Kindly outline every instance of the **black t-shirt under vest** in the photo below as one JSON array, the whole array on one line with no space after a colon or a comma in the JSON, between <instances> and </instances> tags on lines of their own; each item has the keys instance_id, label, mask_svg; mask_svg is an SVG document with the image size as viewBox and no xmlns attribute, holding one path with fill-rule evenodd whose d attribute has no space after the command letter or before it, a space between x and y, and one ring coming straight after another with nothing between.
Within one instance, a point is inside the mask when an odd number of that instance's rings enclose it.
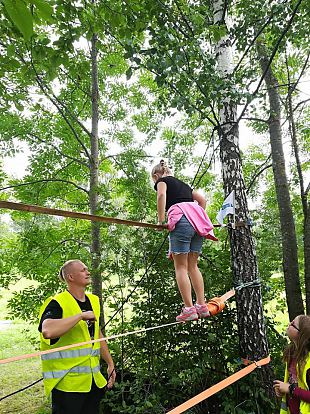
<instances>
[{"instance_id":1,"label":"black t-shirt under vest","mask_svg":"<svg viewBox=\"0 0 310 414\"><path fill-rule=\"evenodd\" d=\"M161 178L157 180L153 188L157 191L157 186L159 182L163 182L167 184L166 199L166 203L165 210L168 211L171 206L178 203L185 202L193 202L192 191L191 187L182 181L172 176L167 176Z\"/></svg>"},{"instance_id":2,"label":"black t-shirt under vest","mask_svg":"<svg viewBox=\"0 0 310 414\"><path fill-rule=\"evenodd\" d=\"M42 315L38 328L39 332L42 332L42 324L45 319L61 319L63 315L63 311L59 303L55 300L51 300L45 309ZM89 311L93 311L89 298L85 294L85 302L80 301L73 296L80 308L82 312ZM91 339L93 339L94 335L94 323L90 320L86 321ZM55 344L60 338L55 338L50 340L51 345Z\"/></svg>"}]
</instances>

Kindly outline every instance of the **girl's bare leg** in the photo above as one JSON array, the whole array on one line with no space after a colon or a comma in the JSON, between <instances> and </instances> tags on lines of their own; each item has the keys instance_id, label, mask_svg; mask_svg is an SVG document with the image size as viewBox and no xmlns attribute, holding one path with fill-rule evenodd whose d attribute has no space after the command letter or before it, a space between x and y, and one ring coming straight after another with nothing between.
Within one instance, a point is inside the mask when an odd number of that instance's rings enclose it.
<instances>
[{"instance_id":1,"label":"girl's bare leg","mask_svg":"<svg viewBox=\"0 0 310 414\"><path fill-rule=\"evenodd\" d=\"M189 277L188 276L188 254L176 254L172 254L173 257L176 277L177 284L185 306L189 307L193 306L192 297L192 289Z\"/></svg>"},{"instance_id":2,"label":"girl's bare leg","mask_svg":"<svg viewBox=\"0 0 310 414\"><path fill-rule=\"evenodd\" d=\"M196 299L198 304L202 305L205 304L204 287L204 283L202 275L198 267L198 259L199 255L198 253L190 252L188 255L188 271L191 282L196 295Z\"/></svg>"}]
</instances>

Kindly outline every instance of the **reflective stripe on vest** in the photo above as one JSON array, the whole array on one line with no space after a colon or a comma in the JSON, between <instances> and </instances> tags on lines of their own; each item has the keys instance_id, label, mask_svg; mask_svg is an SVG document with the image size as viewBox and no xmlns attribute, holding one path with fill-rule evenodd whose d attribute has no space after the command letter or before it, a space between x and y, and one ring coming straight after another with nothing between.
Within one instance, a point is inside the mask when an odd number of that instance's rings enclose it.
<instances>
[{"instance_id":1,"label":"reflective stripe on vest","mask_svg":"<svg viewBox=\"0 0 310 414\"><path fill-rule=\"evenodd\" d=\"M100 365L98 365L92 368L88 366L80 366L74 367L68 370L52 371L47 372L43 372L43 377L44 379L48 379L61 378L70 373L87 374L100 372Z\"/></svg>"},{"instance_id":2,"label":"reflective stripe on vest","mask_svg":"<svg viewBox=\"0 0 310 414\"><path fill-rule=\"evenodd\" d=\"M103 388L107 383L100 371L100 346L99 342L92 346L88 345L83 347L79 346L66 350L59 350L56 348L90 340L89 332L85 321L80 321L61 337L56 344L51 345L49 340L44 339L41 332L41 351L49 350L53 351L42 356L41 360L45 390L47 397L54 388L58 389L65 392L89 392L93 381L95 382L98 388ZM39 318L40 318L48 303L53 299L59 304L63 311L62 317L65 318L78 314L81 310L77 302L74 298L67 290L45 301L41 308ZM95 325L94 339L98 339L100 335L99 321L100 315L100 306L98 297L91 294L87 294L96 318Z\"/></svg>"},{"instance_id":3,"label":"reflective stripe on vest","mask_svg":"<svg viewBox=\"0 0 310 414\"><path fill-rule=\"evenodd\" d=\"M82 349L73 350L61 351L56 351L52 353L41 355L41 359L43 360L62 359L69 358L73 358L81 356L85 356L89 355L94 356L99 356L100 354L100 349L84 348Z\"/></svg>"}]
</instances>

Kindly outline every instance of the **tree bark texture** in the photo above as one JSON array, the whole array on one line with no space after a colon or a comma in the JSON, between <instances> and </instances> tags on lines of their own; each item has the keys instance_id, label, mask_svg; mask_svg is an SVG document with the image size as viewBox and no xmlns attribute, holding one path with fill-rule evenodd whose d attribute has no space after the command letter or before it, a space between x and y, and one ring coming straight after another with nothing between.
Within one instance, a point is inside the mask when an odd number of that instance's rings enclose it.
<instances>
[{"instance_id":1,"label":"tree bark texture","mask_svg":"<svg viewBox=\"0 0 310 414\"><path fill-rule=\"evenodd\" d=\"M303 233L304 255L304 277L305 281L306 303L306 313L310 315L310 203L307 199L307 192L304 186L304 181L300 157L299 154L299 150L296 125L294 115L291 90L289 90L288 95L288 110L290 129L290 133L296 162L296 166L299 179L301 201L302 205L303 213Z\"/></svg>"},{"instance_id":2,"label":"tree bark texture","mask_svg":"<svg viewBox=\"0 0 310 414\"><path fill-rule=\"evenodd\" d=\"M257 48L258 56L263 74L266 70L265 81L267 88L270 106L269 129L272 159L273 171L277 201L279 211L282 241L283 270L284 274L286 297L288 308L289 317L292 321L296 316L304 313L304 308L302 299L299 275L298 256L298 250L294 218L292 210L288 183L287 179L282 141L281 120L281 112L280 101L278 91L278 83L270 65L268 69L268 62L269 58L265 47L262 41L257 41Z\"/></svg>"},{"instance_id":3,"label":"tree bark texture","mask_svg":"<svg viewBox=\"0 0 310 414\"><path fill-rule=\"evenodd\" d=\"M231 256L234 284L237 288L236 296L240 350L240 356L252 360L257 360L268 355L269 350L264 321L261 288L258 278L258 269L254 242L250 227L238 227L229 229ZM225 196L235 189L236 211L236 221L248 221L248 210L245 187L243 176L239 145L239 133L237 121L237 106L229 98L225 98L221 104L224 108L220 109L219 118L220 157L222 166L222 172ZM226 37L219 41L216 48L216 55L219 70L223 77L232 72L232 56L230 40ZM223 25L223 18L224 2L222 0L214 2L214 23ZM250 283L250 285L242 287L245 283Z\"/></svg>"},{"instance_id":4,"label":"tree bark texture","mask_svg":"<svg viewBox=\"0 0 310 414\"><path fill-rule=\"evenodd\" d=\"M93 34L91 41L91 62L92 84L92 119L91 142L90 175L90 183L89 198L90 214L96 215L98 211L99 158L99 136L98 132L99 116L99 88L98 84L97 47L97 35ZM92 291L99 297L101 305L101 314L103 318L102 293L102 281L100 269L101 256L100 233L100 223L92 221L91 224L91 246L92 268Z\"/></svg>"},{"instance_id":5,"label":"tree bark texture","mask_svg":"<svg viewBox=\"0 0 310 414\"><path fill-rule=\"evenodd\" d=\"M304 224L303 228L304 236L303 234L304 250L304 269L305 277L306 299L306 311L309 316L310 314L310 202L308 202L307 205L307 209L306 214L304 217Z\"/></svg>"}]
</instances>

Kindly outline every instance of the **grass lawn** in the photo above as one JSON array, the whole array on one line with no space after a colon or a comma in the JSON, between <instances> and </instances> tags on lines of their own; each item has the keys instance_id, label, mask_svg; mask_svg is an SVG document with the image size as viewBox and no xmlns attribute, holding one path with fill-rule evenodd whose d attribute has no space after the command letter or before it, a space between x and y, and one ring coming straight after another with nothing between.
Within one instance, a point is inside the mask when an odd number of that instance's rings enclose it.
<instances>
[{"instance_id":1,"label":"grass lawn","mask_svg":"<svg viewBox=\"0 0 310 414\"><path fill-rule=\"evenodd\" d=\"M40 359L37 357L29 359L1 365L0 370L0 399L5 396L34 382L41 377L41 368ZM26 390L0 401L0 410L1 414L50 414L49 403L44 394L43 385L42 381ZM30 341L24 331L26 327L30 330L31 336L35 336L37 331L37 326L28 326L25 322L19 321L12 321L12 323L0 324L0 359L6 358L17 355L34 352L36 347ZM11 297L13 290L20 290L27 285L27 281L20 281L10 290L0 289L0 321L6 320L7 310L6 306L7 300Z\"/></svg>"}]
</instances>

